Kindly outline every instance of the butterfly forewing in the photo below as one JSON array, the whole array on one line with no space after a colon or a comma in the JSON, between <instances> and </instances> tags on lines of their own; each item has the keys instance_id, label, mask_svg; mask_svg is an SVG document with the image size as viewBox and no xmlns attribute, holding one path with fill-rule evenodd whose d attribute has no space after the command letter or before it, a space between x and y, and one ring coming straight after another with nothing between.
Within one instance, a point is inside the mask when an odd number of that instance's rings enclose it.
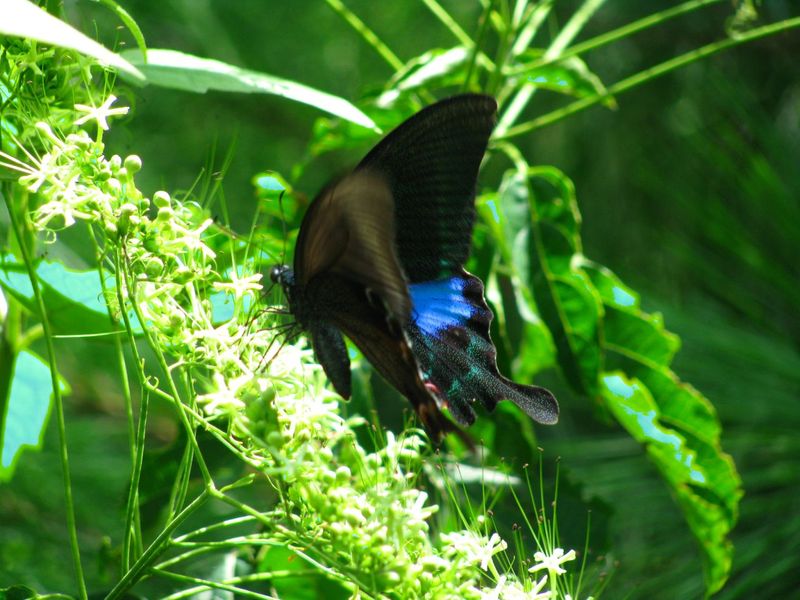
<instances>
[{"instance_id":1,"label":"butterfly forewing","mask_svg":"<svg viewBox=\"0 0 800 600\"><path fill-rule=\"evenodd\" d=\"M365 291L385 304L388 311L398 322L405 323L410 313L410 300L406 281L397 256L394 240L396 235L393 215L394 201L388 184L382 175L363 170L352 174L326 188L313 203L303 221L297 243L295 255L295 276L300 286L307 286L317 275L335 273L361 285Z\"/></svg>"},{"instance_id":2,"label":"butterfly forewing","mask_svg":"<svg viewBox=\"0 0 800 600\"><path fill-rule=\"evenodd\" d=\"M460 268L469 256L472 229L475 217L474 201L478 171L494 126L497 107L495 100L488 96L474 94L453 97L439 102L422 110L395 129L364 158L357 168L383 174L389 183L394 199L397 254L409 282L428 281L452 274Z\"/></svg>"}]
</instances>

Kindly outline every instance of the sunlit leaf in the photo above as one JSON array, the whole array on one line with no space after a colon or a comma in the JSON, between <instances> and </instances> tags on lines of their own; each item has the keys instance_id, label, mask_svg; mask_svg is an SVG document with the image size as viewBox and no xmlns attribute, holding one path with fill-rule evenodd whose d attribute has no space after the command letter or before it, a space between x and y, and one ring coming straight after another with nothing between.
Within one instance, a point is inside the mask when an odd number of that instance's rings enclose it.
<instances>
[{"instance_id":1,"label":"sunlit leaf","mask_svg":"<svg viewBox=\"0 0 800 600\"><path fill-rule=\"evenodd\" d=\"M138 50L126 50L121 54L139 68L149 84L203 94L210 90L241 93L261 93L275 95L309 105L367 128L375 128L375 124L366 114L344 99L315 89L302 84L263 73L237 67L215 60L207 59L168 49L148 49L146 63Z\"/></svg>"},{"instance_id":2,"label":"sunlit leaf","mask_svg":"<svg viewBox=\"0 0 800 600\"><path fill-rule=\"evenodd\" d=\"M43 261L36 267L50 323L56 333L67 335L110 333L111 328L102 288L97 271L80 271L69 269L59 262ZM12 257L8 256L4 261L0 261L0 285L32 313L38 314L38 307L35 301L28 273L24 265L14 262ZM110 282L111 290L114 282ZM136 330L140 329L137 323Z\"/></svg>"},{"instance_id":3,"label":"sunlit leaf","mask_svg":"<svg viewBox=\"0 0 800 600\"><path fill-rule=\"evenodd\" d=\"M646 386L638 379L630 379L620 372L604 374L602 392L608 407L617 419L634 438L645 446L650 457L672 489L692 531L700 546L703 558L707 590L712 594L723 585L730 572L733 548L728 536L737 518L736 508L741 492L731 459L717 450L666 425L657 403Z\"/></svg>"},{"instance_id":4,"label":"sunlit leaf","mask_svg":"<svg viewBox=\"0 0 800 600\"><path fill-rule=\"evenodd\" d=\"M728 537L737 519L739 501L742 495L741 482L731 457L722 451L720 439L721 427L713 405L694 388L680 381L668 366L679 346L677 336L665 330L660 315L650 315L641 310L638 296L608 269L583 259L582 264L601 294L605 307L606 358L608 369L620 369L636 381L629 390L616 374L603 376L608 391L610 381L613 394L604 393L607 402L619 402L620 390L628 390L644 412L622 402L624 410L609 403L608 407L630 432L632 427L631 414L635 414L638 424L636 439L647 446L649 454L671 486L703 553L707 590L718 590L727 578L731 568L732 546ZM672 460L680 463L686 477L678 477ZM697 468L702 476L696 474L688 467ZM668 428L670 433L665 435L663 428Z\"/></svg>"},{"instance_id":5,"label":"sunlit leaf","mask_svg":"<svg viewBox=\"0 0 800 600\"><path fill-rule=\"evenodd\" d=\"M598 76L590 70L584 61L576 56L566 58L547 64L540 64L544 53L540 50L528 50L521 56L521 60L530 62L530 66L526 68L524 64L514 69L514 75L510 78L519 84L532 84L540 88L580 98L584 97L607 94L606 88ZM613 107L617 106L612 96L605 100L606 106Z\"/></svg>"},{"instance_id":6,"label":"sunlit leaf","mask_svg":"<svg viewBox=\"0 0 800 600\"><path fill-rule=\"evenodd\" d=\"M528 256L532 257L528 274L542 317L553 335L562 369L567 379L575 389L590 397L596 397L598 393L598 379L603 366L603 332L602 327L603 309L598 292L585 272L581 269L577 259L581 254L579 231L580 218L571 181L554 168L529 169L529 175L548 184L546 189L535 188L530 196L531 218L531 234L528 239ZM518 185L516 193L527 194L528 186Z\"/></svg>"},{"instance_id":7,"label":"sunlit leaf","mask_svg":"<svg viewBox=\"0 0 800 600\"><path fill-rule=\"evenodd\" d=\"M377 100L378 106L389 106L398 99L402 94L422 88L429 89L460 85L465 81L473 49L462 46L458 46L450 49L433 49L407 62L403 69L399 70L386 86L386 90ZM478 54L477 61L478 65L483 68L488 68L488 60L483 56Z\"/></svg>"},{"instance_id":8,"label":"sunlit leaf","mask_svg":"<svg viewBox=\"0 0 800 600\"><path fill-rule=\"evenodd\" d=\"M5 406L5 412L2 416L0 432L0 481L8 481L12 477L21 452L24 447L40 449L50 409L52 396L52 382L49 365L34 353L26 350L17 355L13 366L9 397L0 402L0 406ZM66 386L62 383L62 390L66 391Z\"/></svg>"},{"instance_id":9,"label":"sunlit leaf","mask_svg":"<svg viewBox=\"0 0 800 600\"><path fill-rule=\"evenodd\" d=\"M96 59L102 64L118 69L130 76L136 81L141 81L145 78L138 69L118 54L112 52L69 25L53 16L27 0L3 0L0 4L0 34L22 37L73 50Z\"/></svg>"}]
</instances>

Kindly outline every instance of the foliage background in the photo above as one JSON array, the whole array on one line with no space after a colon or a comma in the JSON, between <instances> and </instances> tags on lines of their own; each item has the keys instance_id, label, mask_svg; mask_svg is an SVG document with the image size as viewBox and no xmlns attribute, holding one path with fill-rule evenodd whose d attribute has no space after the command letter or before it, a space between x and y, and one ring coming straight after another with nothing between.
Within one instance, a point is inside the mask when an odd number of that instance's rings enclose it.
<instances>
[{"instance_id":1,"label":"foliage background","mask_svg":"<svg viewBox=\"0 0 800 600\"><path fill-rule=\"evenodd\" d=\"M611 268L643 295L646 310L663 311L668 327L683 339L674 368L714 402L723 423L723 448L734 456L746 490L733 540L737 549L733 577L719 597L790 597L800 581L800 482L795 471L800 455L800 355L799 279L800 221L800 37L789 32L705 60L620 97L618 111L595 108L526 136L523 150L537 164L557 165L577 183L586 254ZM606 597L657 598L698 597L702 589L699 556L680 513L638 445L619 429L599 425L587 403L575 400L556 375L536 381L553 389L561 402L563 418L557 428L536 428L539 441L550 457L560 456L563 480L579 486L582 499L595 498L596 527L591 535L619 561ZM147 87L125 100L134 106L135 120L116 125L108 141L111 152L140 154L146 166L139 187L150 191L166 185L190 188L205 163L218 168L228 147L236 148L223 182L234 229L245 230L255 203L251 175L266 168L286 174L303 157L316 111L267 96L209 94L202 96ZM273 3L172 1L140 1L127 6L153 47L169 47L290 78L347 98L357 98L386 79L386 67L325 4L317 2ZM127 451L121 402L102 369L77 377L86 360L103 364L102 349L87 342L69 370L74 393L68 405L79 523L90 526L81 535L101 549L104 519L117 520L123 508ZM70 588L61 515L56 450L51 426L43 453L27 455L12 483L0 489L0 586L22 580L42 589ZM612 81L717 37L729 8L722 5L591 54L588 65L605 81ZM403 58L452 42L448 34L419 3L353 1L349 5ZM672 3L618 0L599 12L584 35L605 31ZM297 186L311 196L329 177L355 164L360 152L328 155L308 168ZM114 18L93 2L68 5L73 24L98 22L101 33ZM150 432L168 448L176 429L166 410ZM767 21L796 13L791 1L772 0L762 7ZM442 2L464 24L475 22L478 10L469 2ZM559 2L555 14L570 15L575 3ZM398 429L401 417L385 411L388 424ZM584 519L584 507L576 507L569 518Z\"/></svg>"}]
</instances>

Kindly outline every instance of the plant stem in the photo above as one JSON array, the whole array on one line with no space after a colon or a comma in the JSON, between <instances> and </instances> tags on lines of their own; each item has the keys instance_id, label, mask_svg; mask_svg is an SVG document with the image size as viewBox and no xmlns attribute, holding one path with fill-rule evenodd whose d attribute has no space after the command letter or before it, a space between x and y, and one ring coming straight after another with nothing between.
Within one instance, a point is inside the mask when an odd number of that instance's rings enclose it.
<instances>
[{"instance_id":1,"label":"plant stem","mask_svg":"<svg viewBox=\"0 0 800 600\"><path fill-rule=\"evenodd\" d=\"M556 122L592 106L680 68L732 47L794 28L800 27L800 16L754 29L735 38L730 38L712 43L674 58L642 71L607 88L606 93L594 95L574 102L562 108L506 130L498 139L508 139L525 134L542 127Z\"/></svg>"},{"instance_id":2,"label":"plant stem","mask_svg":"<svg viewBox=\"0 0 800 600\"><path fill-rule=\"evenodd\" d=\"M507 75L515 75L525 71L547 65L557 61L580 55L587 52L609 44L684 14L704 7L722 2L724 0L692 0L666 10L655 13L633 22L580 43L566 49L559 56L543 57L536 61L508 70Z\"/></svg>"},{"instance_id":3,"label":"plant stem","mask_svg":"<svg viewBox=\"0 0 800 600\"><path fill-rule=\"evenodd\" d=\"M422 0L422 2L433 14L437 18L445 25L461 44L467 47L473 46L473 41L469 36L443 7L435 0Z\"/></svg>"},{"instance_id":4,"label":"plant stem","mask_svg":"<svg viewBox=\"0 0 800 600\"><path fill-rule=\"evenodd\" d=\"M378 37L362 20L343 4L342 0L326 0L329 6L360 34L365 41L396 71L403 67L403 63Z\"/></svg>"},{"instance_id":5,"label":"plant stem","mask_svg":"<svg viewBox=\"0 0 800 600\"><path fill-rule=\"evenodd\" d=\"M134 564L122 577L107 596L105 600L113 600L119 597L139 580L143 572L169 542L169 536L187 517L204 503L210 497L210 489L207 488L167 524L161 532Z\"/></svg>"},{"instance_id":6,"label":"plant stem","mask_svg":"<svg viewBox=\"0 0 800 600\"><path fill-rule=\"evenodd\" d=\"M48 357L51 380L53 401L55 405L56 412L63 486L64 490L66 517L74 569L79 596L83 600L87 600L87 592L81 560L77 531L71 483L64 411L52 332L41 292L37 275L30 254L30 249L23 236L22 226L15 213L15 208L7 202L7 206L9 217L14 234L17 239L22 257L27 269L38 311L40 315Z\"/></svg>"},{"instance_id":7,"label":"plant stem","mask_svg":"<svg viewBox=\"0 0 800 600\"><path fill-rule=\"evenodd\" d=\"M582 6L573 14L571 18L555 38L545 53L545 59L557 58L588 21L606 0L586 0ZM535 93L536 87L530 83L520 88L501 117L495 130L497 138L504 138L508 130L517 119Z\"/></svg>"}]
</instances>

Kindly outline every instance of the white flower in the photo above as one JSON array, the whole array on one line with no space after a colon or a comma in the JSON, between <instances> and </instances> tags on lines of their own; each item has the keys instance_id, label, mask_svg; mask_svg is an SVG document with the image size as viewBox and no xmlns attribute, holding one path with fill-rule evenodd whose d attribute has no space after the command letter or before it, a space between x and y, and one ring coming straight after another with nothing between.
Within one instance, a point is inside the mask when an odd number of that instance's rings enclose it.
<instances>
[{"instance_id":1,"label":"white flower","mask_svg":"<svg viewBox=\"0 0 800 600\"><path fill-rule=\"evenodd\" d=\"M263 275L259 273L245 277L240 277L235 269L230 272L230 281L215 282L211 285L215 290L228 293L234 296L237 301L247 294L260 291L262 287L259 283Z\"/></svg>"},{"instance_id":2,"label":"white flower","mask_svg":"<svg viewBox=\"0 0 800 600\"><path fill-rule=\"evenodd\" d=\"M507 544L497 533L493 533L489 539L474 532L469 530L441 535L442 539L449 544L451 548L445 548L445 553L452 555L459 555L464 557L469 564L479 564L481 569L485 571L489 568L492 558L496 554L503 551L507 548Z\"/></svg>"},{"instance_id":3,"label":"white flower","mask_svg":"<svg viewBox=\"0 0 800 600\"><path fill-rule=\"evenodd\" d=\"M78 111L88 113L75 121L75 125L80 125L90 120L96 120L99 127L105 131L109 129L107 118L114 116L128 114L129 107L121 107L112 109L111 106L117 99L115 95L110 95L102 105L95 107L82 104L75 104L74 108Z\"/></svg>"},{"instance_id":4,"label":"white flower","mask_svg":"<svg viewBox=\"0 0 800 600\"><path fill-rule=\"evenodd\" d=\"M536 552L533 559L538 563L530 568L529 572L533 573L546 568L550 573L563 574L567 571L561 567L562 563L576 559L576 554L573 549L566 553L562 548L554 548L552 555L546 555L542 552Z\"/></svg>"}]
</instances>

